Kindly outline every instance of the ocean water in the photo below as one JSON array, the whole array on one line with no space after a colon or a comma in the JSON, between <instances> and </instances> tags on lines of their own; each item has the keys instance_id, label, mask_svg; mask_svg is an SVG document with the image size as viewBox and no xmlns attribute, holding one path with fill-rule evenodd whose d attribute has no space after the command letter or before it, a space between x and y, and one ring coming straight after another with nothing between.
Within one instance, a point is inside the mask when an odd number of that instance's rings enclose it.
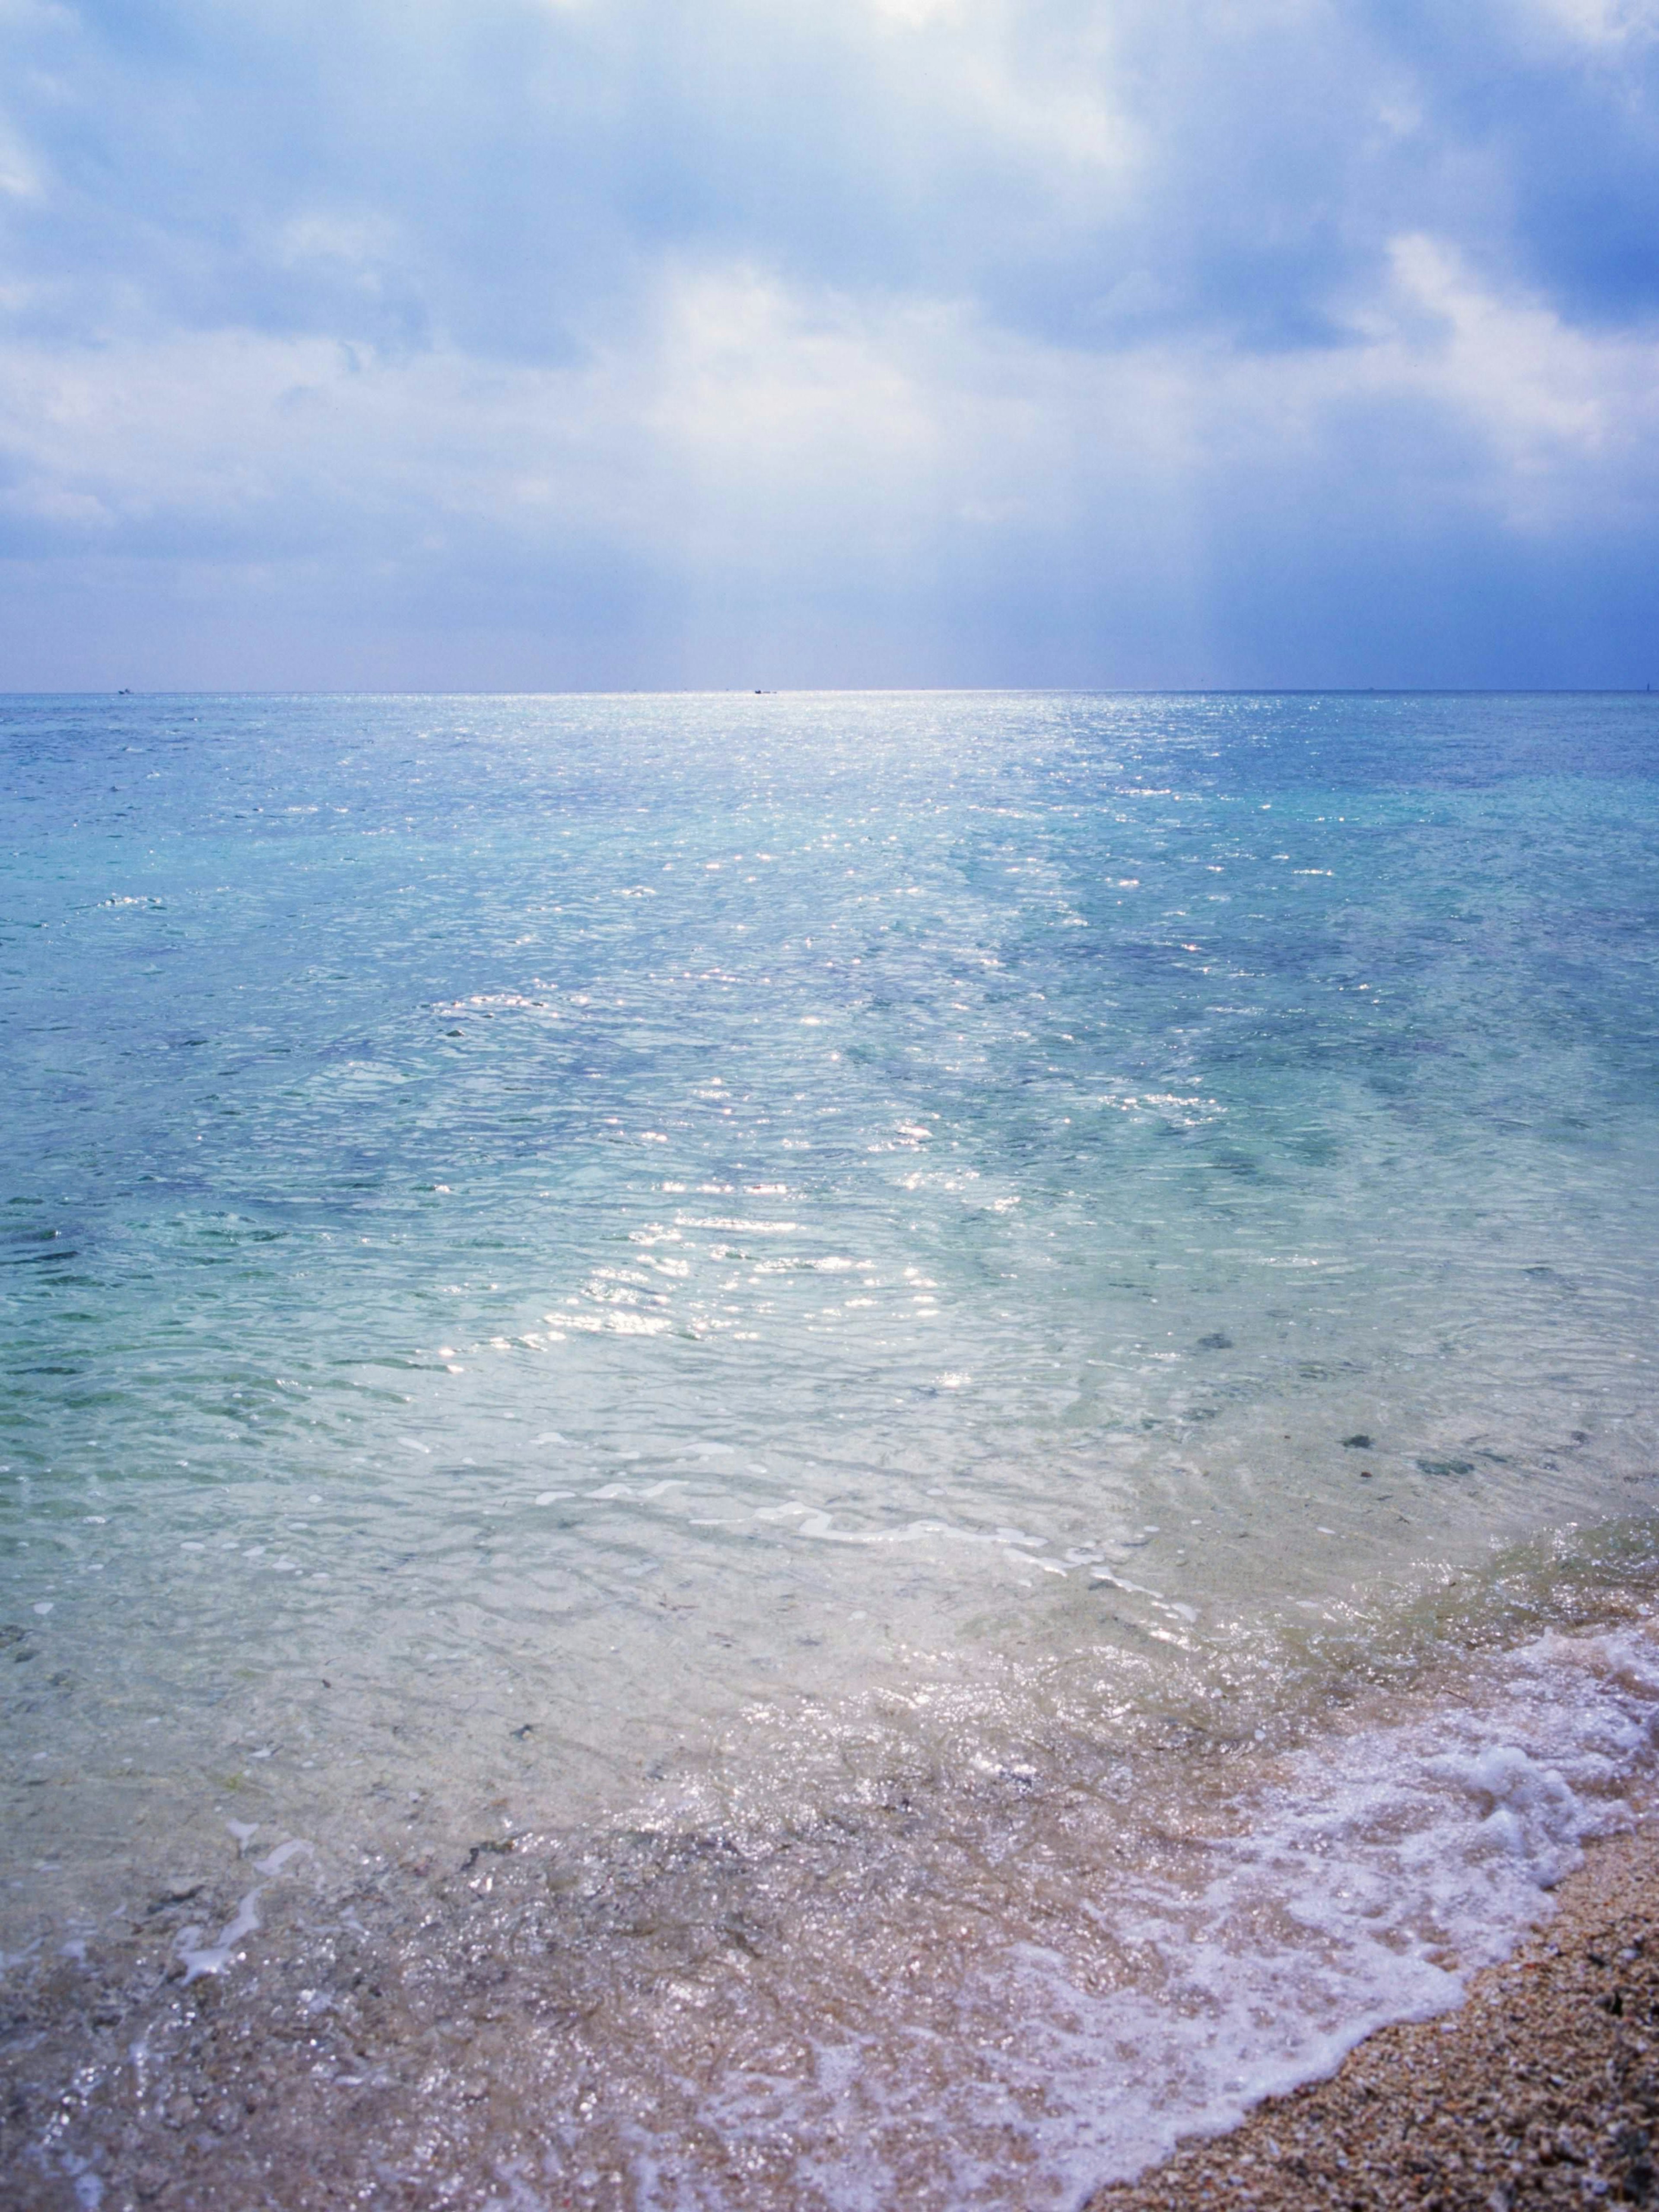
<instances>
[{"instance_id":1,"label":"ocean water","mask_svg":"<svg viewBox=\"0 0 1659 2212\"><path fill-rule=\"evenodd\" d=\"M1644 1802L1659 1723L1654 1356L1659 1202L1659 709L1649 696L891 695L571 698L15 698L0 702L0 994L6 1048L0 1229L0 1668L11 2185L45 2205L149 2202L670 2207L1058 2207L1334 2059L1380 2020L1433 2012L1538 1916L1582 1844Z\"/></svg>"}]
</instances>

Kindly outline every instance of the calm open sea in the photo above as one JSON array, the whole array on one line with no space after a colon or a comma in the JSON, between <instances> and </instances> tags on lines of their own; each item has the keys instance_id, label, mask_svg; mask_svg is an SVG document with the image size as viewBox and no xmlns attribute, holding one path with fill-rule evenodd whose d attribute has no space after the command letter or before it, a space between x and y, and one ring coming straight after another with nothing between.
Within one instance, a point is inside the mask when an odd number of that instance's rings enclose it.
<instances>
[{"instance_id":1,"label":"calm open sea","mask_svg":"<svg viewBox=\"0 0 1659 2212\"><path fill-rule=\"evenodd\" d=\"M410 2205L801 2208L1058 2206L1334 2058L1378 2020L1435 2009L1543 1910L1548 1884L1644 1784L1659 1712L1655 1330L1659 1255L1659 701L1646 696L895 695L572 698L184 697L0 701L0 1001L6 1047L0 1201L0 1753L15 2185L49 2203L337 2203L349 2185Z\"/></svg>"}]
</instances>

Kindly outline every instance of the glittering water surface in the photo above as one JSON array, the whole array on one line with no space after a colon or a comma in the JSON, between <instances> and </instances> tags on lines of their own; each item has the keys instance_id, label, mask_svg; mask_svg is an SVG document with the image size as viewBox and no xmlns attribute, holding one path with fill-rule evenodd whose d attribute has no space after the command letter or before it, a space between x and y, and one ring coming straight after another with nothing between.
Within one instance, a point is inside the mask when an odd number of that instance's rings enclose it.
<instances>
[{"instance_id":1,"label":"glittering water surface","mask_svg":"<svg viewBox=\"0 0 1659 2212\"><path fill-rule=\"evenodd\" d=\"M1171 1804L1222 1824L1284 1781L1215 1777L1216 1745L1308 1743L1342 1681L1412 1674L1417 1705L1371 1716L1419 1787L1448 1646L1421 1607L1455 1587L1473 1644L1528 1650L1597 1589L1623 1617L1647 1601L1659 1107L1659 719L1645 697L891 696L707 698L13 700L0 705L6 809L0 950L8 1063L0 1237L0 1662L9 1706L2 1790L14 1852L0 1945L95 1945L175 1887L224 1881L223 1924L153 1923L187 1973L255 1974L274 1894L239 1929L234 1852L304 1844L262 1879L337 1914L349 1869L426 1873L507 1839L581 1863L721 1838L722 1903L686 1902L684 1930L775 1903L778 1839L842 1823L831 1887L880 1865L889 1933L935 1888L947 1833L985 1867L1046 1852L1074 1905L1107 1858L1143 1868ZM1128 2165L1251 2081L1285 2078L1428 1984L1311 1978L1283 2055L1254 2075L1244 2045L1206 2075L1176 2025L1161 2087L1042 2132L992 2035L931 2014L933 2090L849 2031L794 2114L799 2157L728 2171L744 2096L729 2047L678 2060L726 2148L692 2152L684 2113L592 2160L575 2118L528 2130L520 2182L634 2203L1000 2203ZM1100 2052L1153 1985L1223 1946L1265 1959L1261 1902L1104 1934L1115 1965L1070 1961L1090 2000L1032 1996L1037 1904L1000 1890L924 1945L1001 1958L1050 2046ZM1572 1800L1646 1759L1646 1663L1595 1650L1526 1710L1581 1715L1583 1682L1613 1680L1623 1749ZM834 1981L811 1911L776 1911L763 1977L779 2020ZM989 2080L1013 2132L952 2165L917 2115ZM1564 1769L1535 1714L1455 1747ZM1534 1875L1585 1822L1577 1811L1516 1850ZM1539 1680L1535 1656L1493 1676L1492 1716ZM1435 1972L1429 1905L1390 1951ZM853 2159L899 2112L921 2148ZM431 1907L381 1903L386 1955ZM993 1976L962 2019L1000 2017L1012 1984ZM1532 1786L1479 1787L1480 1820ZM560 2103L550 2057L524 2111ZM612 2004L638 1961L618 1941Z\"/></svg>"}]
</instances>

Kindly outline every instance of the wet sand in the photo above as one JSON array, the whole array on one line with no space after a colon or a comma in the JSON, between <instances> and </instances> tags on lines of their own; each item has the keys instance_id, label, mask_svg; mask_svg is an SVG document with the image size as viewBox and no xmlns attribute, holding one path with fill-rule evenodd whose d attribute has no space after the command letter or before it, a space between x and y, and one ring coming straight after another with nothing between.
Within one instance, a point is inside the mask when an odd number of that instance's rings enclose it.
<instances>
[{"instance_id":1,"label":"wet sand","mask_svg":"<svg viewBox=\"0 0 1659 2212\"><path fill-rule=\"evenodd\" d=\"M1641 1832L1592 1846L1585 1866L1557 1892L1558 1913L1505 1964L1479 1975L1462 2010L1437 2021L1383 2029L1355 2051L1334 2077L1262 2105L1227 2136L1193 2142L1138 2179L1097 2191L1087 2212L1182 2212L1209 2204L1236 2212L1392 2212L1398 2207L1492 2212L1534 2205L1659 2203L1659 1830L1650 1819Z\"/></svg>"}]
</instances>

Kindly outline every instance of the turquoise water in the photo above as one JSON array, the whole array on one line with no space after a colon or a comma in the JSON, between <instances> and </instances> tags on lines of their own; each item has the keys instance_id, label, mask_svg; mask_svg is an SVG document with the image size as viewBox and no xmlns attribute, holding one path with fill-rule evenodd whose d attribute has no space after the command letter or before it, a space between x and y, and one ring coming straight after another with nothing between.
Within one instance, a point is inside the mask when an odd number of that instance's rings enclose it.
<instances>
[{"instance_id":1,"label":"turquoise water","mask_svg":"<svg viewBox=\"0 0 1659 2212\"><path fill-rule=\"evenodd\" d=\"M981 1864L1007 1858L1008 1794L1070 1807L1042 1844L1151 1868L1150 1835L1177 1800L1224 1827L1285 1778L1217 1764L1217 1745L1304 1758L1351 1677L1411 1679L1413 1705L1366 1711L1413 1775L1467 1702L1444 1668L1449 1590L1505 1712L1553 1626L1646 1604L1659 1146L1659 712L1646 696L973 695L651 697L14 699L0 703L6 805L0 945L6 1041L0 1541L7 1829L19 1842L0 1941L21 1962L116 1943L202 1960L228 1990L264 1955L132 1911L171 1881L237 1910L238 1853L301 1844L263 1882L294 1957L368 1864L418 1884L488 1840L599 1863L620 1837L720 1837L736 1856L720 1920L781 1835L847 1825L848 1881L900 1848L858 1827L898 1787L933 1808L901 1887L965 1821ZM1155 2097L1089 2075L1008 2149L865 2171L792 2105L795 2164L690 2183L690 2118L589 2171L569 2126L523 2185L601 2203L1000 2203L1079 2188L1433 1988L1444 1929L1390 1943L1430 1980L1305 1992L1306 2035L1262 2070L1243 2044L1200 2081L1189 2034ZM1644 1664L1595 1649L1539 1720L1456 1749L1541 1759L1590 1678L1646 1711ZM860 2027L857 2133L923 2096ZM768 1947L780 2017L835 1981L806 1938ZM1007 1900L969 1947L1027 1968L1032 1929ZM735 2111L729 2057L703 2054L690 2112ZM375 1927L389 1956L419 1915L405 1902ZM1218 1908L1242 1989L1246 1925ZM615 2078L643 2058L618 2027Z\"/></svg>"}]
</instances>

